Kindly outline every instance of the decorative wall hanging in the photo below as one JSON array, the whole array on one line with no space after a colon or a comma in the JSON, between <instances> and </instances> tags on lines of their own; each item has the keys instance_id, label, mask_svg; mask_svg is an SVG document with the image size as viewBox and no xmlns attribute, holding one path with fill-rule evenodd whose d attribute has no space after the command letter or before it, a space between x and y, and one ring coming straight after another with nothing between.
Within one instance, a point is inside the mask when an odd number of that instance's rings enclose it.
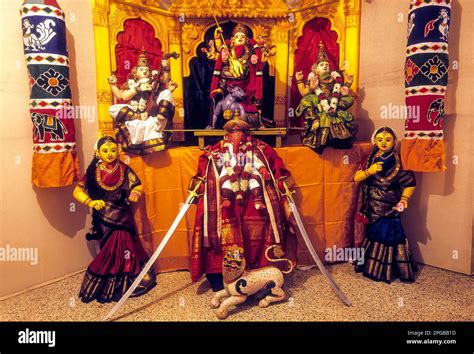
<instances>
[{"instance_id":1,"label":"decorative wall hanging","mask_svg":"<svg viewBox=\"0 0 474 354\"><path fill-rule=\"evenodd\" d=\"M435 172L445 170L444 137L442 125L444 114L444 98L448 81L449 60L448 55L448 39L451 14L451 7L450 0L411 0L409 13L408 34L405 69L405 93L408 116L406 122L404 139L401 146L401 155L403 163L405 169L423 172Z\"/></svg>"},{"instance_id":2,"label":"decorative wall hanging","mask_svg":"<svg viewBox=\"0 0 474 354\"><path fill-rule=\"evenodd\" d=\"M25 0L21 8L24 53L28 71L30 91L30 114L33 125L33 140L32 183L36 186L42 188L67 186L78 179L79 168L75 148L75 131L69 77L69 61L66 42L65 14L55 0Z\"/></svg>"}]
</instances>

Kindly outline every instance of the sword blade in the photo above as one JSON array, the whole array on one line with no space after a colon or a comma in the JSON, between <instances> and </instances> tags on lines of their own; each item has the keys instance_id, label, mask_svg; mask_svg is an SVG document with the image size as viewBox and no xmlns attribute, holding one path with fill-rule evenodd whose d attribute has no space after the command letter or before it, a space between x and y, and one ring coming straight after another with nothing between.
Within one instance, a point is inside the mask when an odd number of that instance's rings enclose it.
<instances>
[{"instance_id":1,"label":"sword blade","mask_svg":"<svg viewBox=\"0 0 474 354\"><path fill-rule=\"evenodd\" d=\"M321 272L325 275L329 282L329 283L338 296L347 306L351 306L353 304L348 297L344 293L340 288L327 270L317 254L317 253L312 244L306 231L296 206L293 201L289 201L290 208L293 214L300 232L311 255Z\"/></svg>"},{"instance_id":2,"label":"sword blade","mask_svg":"<svg viewBox=\"0 0 474 354\"><path fill-rule=\"evenodd\" d=\"M181 220L184 216L191 205L189 196L188 198L181 208L178 214L172 224L170 228L157 248L153 254L140 273L134 281L130 287L122 297L102 320L102 321L106 321L110 319L123 305L127 300L136 288L159 256L171 237L178 225Z\"/></svg>"}]
</instances>

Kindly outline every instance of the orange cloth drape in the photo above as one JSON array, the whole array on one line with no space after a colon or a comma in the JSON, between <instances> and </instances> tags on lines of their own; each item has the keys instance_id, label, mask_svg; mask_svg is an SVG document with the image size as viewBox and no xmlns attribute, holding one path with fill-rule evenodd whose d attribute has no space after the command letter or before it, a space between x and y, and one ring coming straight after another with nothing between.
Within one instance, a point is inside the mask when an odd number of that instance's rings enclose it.
<instances>
[{"instance_id":1,"label":"orange cloth drape","mask_svg":"<svg viewBox=\"0 0 474 354\"><path fill-rule=\"evenodd\" d=\"M354 220L356 209L356 194L358 186L352 180L362 158L369 154L372 146L368 143L355 143L351 150L342 150L326 149L322 157L304 146L285 147L276 149L293 176L296 190L295 199L308 233L320 257L324 258L324 250L328 247L346 247L354 244ZM130 158L130 167L137 173L143 184L145 193L136 210L135 217L138 232L147 251L151 252L158 246L178 212L180 203L184 201L187 195L187 188L190 178L196 173L198 158L202 152L196 147L180 147L145 156ZM196 207L192 206L155 264L156 270L162 272L189 268L189 260L195 212ZM303 241L298 239L298 256L300 265L313 264Z\"/></svg>"},{"instance_id":2,"label":"orange cloth drape","mask_svg":"<svg viewBox=\"0 0 474 354\"><path fill-rule=\"evenodd\" d=\"M50 153L51 154L37 153L33 153L32 164L32 174L31 178L32 182L36 187L43 188L47 188L68 186L80 179L79 170L79 160L75 151L70 152Z\"/></svg>"}]
</instances>

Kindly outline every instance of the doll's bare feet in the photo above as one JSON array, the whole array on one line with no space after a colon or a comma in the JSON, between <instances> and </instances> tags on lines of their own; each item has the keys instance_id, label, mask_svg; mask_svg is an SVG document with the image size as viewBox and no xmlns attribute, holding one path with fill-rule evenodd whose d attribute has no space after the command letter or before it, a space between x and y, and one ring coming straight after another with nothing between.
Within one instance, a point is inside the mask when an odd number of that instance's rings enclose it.
<instances>
[{"instance_id":1,"label":"doll's bare feet","mask_svg":"<svg viewBox=\"0 0 474 354\"><path fill-rule=\"evenodd\" d=\"M266 207L264 203L262 201L258 200L256 201L254 201L254 205L257 210L267 209L266 208Z\"/></svg>"}]
</instances>

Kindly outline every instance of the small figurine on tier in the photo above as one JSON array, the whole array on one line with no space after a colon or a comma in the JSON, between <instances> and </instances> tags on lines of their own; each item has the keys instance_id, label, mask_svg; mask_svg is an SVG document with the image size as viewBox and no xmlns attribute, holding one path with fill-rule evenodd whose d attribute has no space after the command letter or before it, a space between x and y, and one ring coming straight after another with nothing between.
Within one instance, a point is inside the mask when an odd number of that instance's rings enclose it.
<instances>
[{"instance_id":1,"label":"small figurine on tier","mask_svg":"<svg viewBox=\"0 0 474 354\"><path fill-rule=\"evenodd\" d=\"M211 86L211 98L216 100L216 106L221 100L225 100L223 109L219 108L215 111L210 123L210 128L221 128L225 122L222 116L226 110L234 110L229 102L238 100L244 114L241 118L247 121L255 128L259 128L261 124L260 117L262 102L263 78L263 71L262 53L261 49L256 41L248 37L248 29L241 23L235 25L230 40L224 40L222 35L223 31L221 27L216 28L214 34L214 40L210 42L210 45L208 58L216 61L214 68ZM241 89L241 92L235 93L232 87Z\"/></svg>"},{"instance_id":2,"label":"small figurine on tier","mask_svg":"<svg viewBox=\"0 0 474 354\"><path fill-rule=\"evenodd\" d=\"M105 135L97 141L95 155L85 174L74 190L73 195L76 200L92 209L92 231L85 236L89 240L100 240L100 252L87 268L81 288L79 296L85 303L95 300L102 302L118 301L140 272L143 264L147 261L148 257L137 236L130 204L138 201L142 193L142 187L139 179L132 169L118 160L118 145L114 138ZM138 296L144 294L156 285L154 272L150 271L137 288L133 295Z\"/></svg>"},{"instance_id":3,"label":"small figurine on tier","mask_svg":"<svg viewBox=\"0 0 474 354\"><path fill-rule=\"evenodd\" d=\"M304 76L300 70L295 76L302 99L295 111L296 116L304 118L304 131L302 135L302 144L321 154L327 146L342 149L350 149L358 129L356 120L348 110L353 104L354 98L349 90L352 83L352 77L346 75L342 76L339 72L330 70L329 63L321 41L317 61L312 67L312 72L308 75L307 80L303 81Z\"/></svg>"},{"instance_id":4,"label":"small figurine on tier","mask_svg":"<svg viewBox=\"0 0 474 354\"><path fill-rule=\"evenodd\" d=\"M137 65L132 68L129 79L120 89L117 85L117 78L113 73L108 79L113 94L116 99L127 102L129 104L114 104L109 108L109 112L114 121L114 126L118 141L122 146L124 151L138 155L142 155L166 149L171 134L162 131L171 128L175 109L172 92L177 88L177 84L171 81L170 76L169 58L176 58L180 55L176 53L165 54L159 71L150 69L146 53L143 49L138 58Z\"/></svg>"},{"instance_id":5,"label":"small figurine on tier","mask_svg":"<svg viewBox=\"0 0 474 354\"><path fill-rule=\"evenodd\" d=\"M373 150L367 160L361 164L361 168L356 173L354 179L357 183L363 181L362 196L362 205L356 221L365 223L364 263L356 265L355 270L367 277L377 281L384 281L388 283L398 277L401 281L408 282L414 281L414 273L416 269L411 256L405 232L401 223L401 213L408 207L410 198L414 192L416 184L415 177L412 171L403 170L399 154L396 150L397 139L393 130L388 127L381 127L375 131L372 137Z\"/></svg>"}]
</instances>

